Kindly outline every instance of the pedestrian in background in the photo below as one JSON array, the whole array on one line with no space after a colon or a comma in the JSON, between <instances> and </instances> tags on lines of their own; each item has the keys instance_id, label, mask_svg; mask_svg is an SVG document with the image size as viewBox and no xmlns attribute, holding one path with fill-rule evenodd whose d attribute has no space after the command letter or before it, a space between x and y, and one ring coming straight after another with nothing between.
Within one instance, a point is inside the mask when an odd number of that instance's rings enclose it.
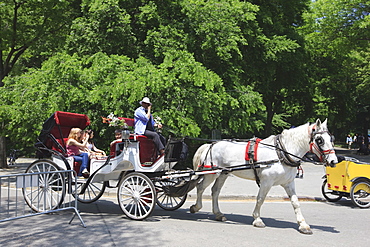
<instances>
[{"instance_id":1,"label":"pedestrian in background","mask_svg":"<svg viewBox=\"0 0 370 247\"><path fill-rule=\"evenodd\" d=\"M335 137L332 133L330 136L330 140L333 147L334 147Z\"/></svg>"},{"instance_id":2,"label":"pedestrian in background","mask_svg":"<svg viewBox=\"0 0 370 247\"><path fill-rule=\"evenodd\" d=\"M348 149L352 150L351 149L351 146L353 141L351 136L349 133L346 139L346 144L348 145Z\"/></svg>"},{"instance_id":3,"label":"pedestrian in background","mask_svg":"<svg viewBox=\"0 0 370 247\"><path fill-rule=\"evenodd\" d=\"M358 134L355 134L353 137L353 146L355 149L359 148L360 145L358 143Z\"/></svg>"}]
</instances>

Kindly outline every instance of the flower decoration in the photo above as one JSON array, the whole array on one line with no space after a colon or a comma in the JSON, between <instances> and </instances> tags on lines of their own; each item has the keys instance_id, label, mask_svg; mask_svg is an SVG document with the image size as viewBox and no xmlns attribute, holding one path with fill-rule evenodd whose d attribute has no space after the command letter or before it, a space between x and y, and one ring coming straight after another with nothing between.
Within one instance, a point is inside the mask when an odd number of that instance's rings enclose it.
<instances>
[{"instance_id":1,"label":"flower decoration","mask_svg":"<svg viewBox=\"0 0 370 247\"><path fill-rule=\"evenodd\" d=\"M110 113L106 118L102 117L103 121L103 123L108 123L109 125L110 126L123 128L128 126L123 118L116 117L113 113Z\"/></svg>"},{"instance_id":2,"label":"flower decoration","mask_svg":"<svg viewBox=\"0 0 370 247\"><path fill-rule=\"evenodd\" d=\"M158 116L157 116L153 119L156 125L162 125L162 121L161 123L162 119Z\"/></svg>"}]
</instances>

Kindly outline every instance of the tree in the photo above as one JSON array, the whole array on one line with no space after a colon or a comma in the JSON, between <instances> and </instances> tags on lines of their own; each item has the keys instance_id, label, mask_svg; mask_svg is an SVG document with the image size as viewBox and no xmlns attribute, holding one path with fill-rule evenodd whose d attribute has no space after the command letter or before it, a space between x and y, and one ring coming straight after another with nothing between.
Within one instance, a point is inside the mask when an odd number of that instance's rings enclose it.
<instances>
[{"instance_id":1,"label":"tree","mask_svg":"<svg viewBox=\"0 0 370 247\"><path fill-rule=\"evenodd\" d=\"M214 73L206 69L189 54L185 52L178 51L167 55L163 65L154 65L147 59L140 57L135 61L125 56L111 55L100 53L85 57L71 56L64 53L56 55L44 62L41 69L32 69L26 74L5 79L6 85L3 92L0 96L0 100L7 103L0 107L0 118L8 121L3 130L5 134L17 140L17 145L29 147L33 145L44 121L56 110L88 114L92 122L92 126L101 137L98 142L107 146L113 136L107 126L103 126L101 122L101 116L106 116L113 111L117 116L132 117L140 99L145 96L149 96L154 103L154 114L162 118L168 132L181 136L198 136L202 129L211 129L218 125L219 119L217 112L222 111L228 96L225 92L221 79ZM215 109L214 113L209 109Z\"/></svg>"},{"instance_id":2,"label":"tree","mask_svg":"<svg viewBox=\"0 0 370 247\"><path fill-rule=\"evenodd\" d=\"M47 52L52 52L51 47L57 47L63 39L59 37L65 35L71 20L76 13L76 1L56 0L49 0L45 1L31 0L22 1L14 0L3 0L0 5L0 28L0 87L4 87L4 78L13 72L18 71L22 71L26 68L15 69L17 64L23 55L24 58L28 50L31 55L33 49L39 52L47 50ZM6 155L5 140L4 136L0 135L1 148L0 149L0 167L6 167ZM5 122L0 122L1 126L5 126ZM35 61L27 61L31 63Z\"/></svg>"},{"instance_id":3,"label":"tree","mask_svg":"<svg viewBox=\"0 0 370 247\"><path fill-rule=\"evenodd\" d=\"M126 55L135 59L138 55L138 49L135 43L136 39L133 33L132 27L130 24L130 16L125 9L121 8L118 0L110 0L104 1L96 0L94 1L85 1L81 4L82 12L82 16L74 19L68 37L67 37L65 49L71 54L77 53L81 56L86 55L91 55L99 52L103 52L107 54L113 54Z\"/></svg>"},{"instance_id":4,"label":"tree","mask_svg":"<svg viewBox=\"0 0 370 247\"><path fill-rule=\"evenodd\" d=\"M156 65L161 65L169 54L174 54L179 50L185 51L193 56L195 60L216 73L221 77L229 95L228 106L224 109L232 109L231 116L229 110L218 112L220 121L217 128L223 130L224 134L232 135L260 130L264 124L256 117L262 106L261 95L253 91L253 87L240 83L240 76L243 72L238 63L244 63L242 55L243 46L256 37L245 37L243 32L247 32L253 35L258 26L255 22L255 12L259 9L249 3L231 0L229 1L130 1L106 1L97 8L94 1L85 4L82 17L75 21L72 27L72 34L68 39L67 51L92 55L99 51L108 54L126 55L134 59L141 56L146 58ZM253 27L253 30L245 31L241 27L247 29ZM113 43L116 49L109 49ZM119 35L126 37L117 39ZM129 36L131 41L125 42Z\"/></svg>"},{"instance_id":5,"label":"tree","mask_svg":"<svg viewBox=\"0 0 370 247\"><path fill-rule=\"evenodd\" d=\"M297 28L303 24L301 16L310 1L287 1L283 0L273 1L256 0L250 2L260 7L256 17L261 32L255 46L259 48L253 52L252 58L255 58L249 70L253 72L253 77L249 79L257 92L263 96L263 101L266 107L266 113L263 117L265 124L263 136L265 136L275 133L285 127L290 127L289 120L300 121L306 121L305 117L300 117L309 110L305 105L310 96L309 84L307 78L305 60L305 53L303 37L299 35Z\"/></svg>"},{"instance_id":6,"label":"tree","mask_svg":"<svg viewBox=\"0 0 370 247\"><path fill-rule=\"evenodd\" d=\"M50 48L60 46L60 36L65 36L72 19L76 14L75 1L53 0L42 1L32 0L23 1L11 0L4 0L1 5L0 14L2 17L0 20L1 27L0 34L0 87L4 86L3 79L10 74L16 65L20 58L24 55L27 50L36 49L40 52L46 49L51 52Z\"/></svg>"},{"instance_id":7,"label":"tree","mask_svg":"<svg viewBox=\"0 0 370 247\"><path fill-rule=\"evenodd\" d=\"M348 134L348 131L359 131L363 132L368 128L366 125L370 124L363 116L370 114L366 106L370 103L365 101L369 96L363 90L367 80L365 71L368 69L368 61L369 41L370 33L369 28L370 20L369 15L370 9L370 5L369 1L356 1L337 0L334 5L332 1L322 0L312 2L309 10L304 16L307 24L302 29L305 35L307 50L310 55L313 68L311 76L312 82L316 89L314 99L317 113L329 116L331 122L336 122L334 130L341 135ZM356 129L356 125L362 129Z\"/></svg>"}]
</instances>

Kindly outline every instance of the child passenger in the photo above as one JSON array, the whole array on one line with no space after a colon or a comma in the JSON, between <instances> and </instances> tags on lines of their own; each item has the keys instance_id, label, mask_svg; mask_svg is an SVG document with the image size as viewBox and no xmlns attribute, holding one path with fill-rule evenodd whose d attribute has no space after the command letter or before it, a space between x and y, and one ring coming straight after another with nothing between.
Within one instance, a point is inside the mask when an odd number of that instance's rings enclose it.
<instances>
[{"instance_id":1,"label":"child passenger","mask_svg":"<svg viewBox=\"0 0 370 247\"><path fill-rule=\"evenodd\" d=\"M122 130L120 129L116 129L114 135L115 133L115 140L110 143L110 147L111 146L118 141L122 141Z\"/></svg>"}]
</instances>

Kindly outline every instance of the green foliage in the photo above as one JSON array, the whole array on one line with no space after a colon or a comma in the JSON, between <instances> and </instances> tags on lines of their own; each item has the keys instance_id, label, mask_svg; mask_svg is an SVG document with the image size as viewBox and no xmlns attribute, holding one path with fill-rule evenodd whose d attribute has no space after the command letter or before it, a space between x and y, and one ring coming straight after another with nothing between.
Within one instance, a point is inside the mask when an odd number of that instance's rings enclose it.
<instances>
[{"instance_id":1,"label":"green foliage","mask_svg":"<svg viewBox=\"0 0 370 247\"><path fill-rule=\"evenodd\" d=\"M142 97L149 96L154 103L154 114L161 117L167 130L181 136L198 136L203 128L215 129L220 120L216 113L222 110L227 97L222 84L222 80L214 73L206 69L199 63L195 62L191 55L185 52L176 52L168 55L164 63L159 66L152 65L146 58L139 58L135 62L125 56L109 55L98 53L90 57L81 58L75 55L59 54L45 62L40 70L32 70L24 76L9 78L1 96L2 102L8 102L7 107L1 108L2 122L8 122L2 133L17 139L28 145L35 140L42 123L46 119L56 110L88 114L92 122L92 128L98 132L102 138L102 143L107 143L112 139L111 130L101 124L101 116L106 116L111 112L118 116L133 118L133 113ZM210 109L215 109L211 114Z\"/></svg>"},{"instance_id":2,"label":"green foliage","mask_svg":"<svg viewBox=\"0 0 370 247\"><path fill-rule=\"evenodd\" d=\"M98 52L103 52L109 54L126 54L130 56L137 56L135 44L135 38L132 34L132 29L130 25L130 16L126 13L125 9L120 8L118 4L119 0L108 0L104 1L97 0L93 1L83 1L82 5L83 15L73 20L70 34L67 39L66 44L66 50L70 53L77 53L80 55L91 55Z\"/></svg>"},{"instance_id":3,"label":"green foliage","mask_svg":"<svg viewBox=\"0 0 370 247\"><path fill-rule=\"evenodd\" d=\"M348 132L348 128L353 128L352 131L365 132L368 127L369 122L365 120L364 113L369 113L367 107L370 103L366 100L369 96L366 91L360 91L361 85L368 85L366 82L366 71L368 68L369 34L369 19L370 5L368 1L361 1L357 0L353 1L339 0L334 1L320 0L312 3L311 7L309 12L305 13L304 17L307 23L302 29L306 38L307 50L312 58L313 72L311 77L316 90L315 94L316 110L318 114L329 116L329 121L337 123L334 130L344 134ZM327 109L322 112L321 109Z\"/></svg>"},{"instance_id":4,"label":"green foliage","mask_svg":"<svg viewBox=\"0 0 370 247\"><path fill-rule=\"evenodd\" d=\"M75 4L76 1L56 0L38 1L40 0L16 1L5 0L0 2L0 55L0 85L1 87L3 78L12 72L19 74L23 72L25 66L31 67L35 65L40 65L43 59L51 54L64 43L65 36L71 21L79 11Z\"/></svg>"},{"instance_id":5,"label":"green foliage","mask_svg":"<svg viewBox=\"0 0 370 247\"><path fill-rule=\"evenodd\" d=\"M101 123L101 117L113 112L116 116L133 117L133 113L142 97L147 96L153 101L153 115L162 117L166 134L209 138L213 130L220 130L223 137L249 137L256 135L263 137L316 118L327 118L339 129L352 125L357 116L367 116L370 103L368 86L369 70L369 1L322 0L314 1L277 0L273 1L204 0L154 1L141 0L67 1L52 0L44 1L32 0L19 2L6 0L0 3L0 30L1 72L3 76L12 74L5 78L0 97L3 103L0 107L1 134L20 141L18 145L32 145L44 120L57 110L84 113L89 116L101 147L106 146L113 137L113 128ZM12 21L16 12L17 30L13 30Z\"/></svg>"}]
</instances>

